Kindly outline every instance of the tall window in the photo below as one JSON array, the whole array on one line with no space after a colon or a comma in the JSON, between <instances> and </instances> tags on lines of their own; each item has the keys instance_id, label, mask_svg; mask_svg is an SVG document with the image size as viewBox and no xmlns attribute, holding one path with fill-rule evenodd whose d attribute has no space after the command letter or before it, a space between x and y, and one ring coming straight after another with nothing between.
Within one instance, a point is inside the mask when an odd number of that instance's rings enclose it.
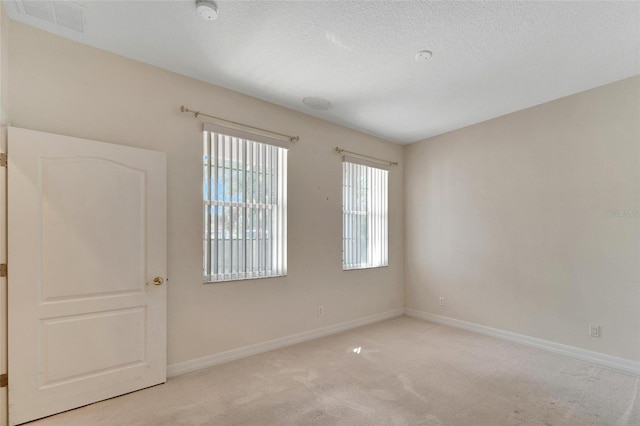
<instances>
[{"instance_id":1,"label":"tall window","mask_svg":"<svg viewBox=\"0 0 640 426\"><path fill-rule=\"evenodd\" d=\"M388 171L385 167L371 162L344 156L343 169L343 270L388 266Z\"/></svg>"},{"instance_id":2,"label":"tall window","mask_svg":"<svg viewBox=\"0 0 640 426\"><path fill-rule=\"evenodd\" d=\"M203 167L204 229L204 247L203 282L214 282L287 275L287 148L269 143L263 143L243 138L243 132L205 124ZM257 138L271 140L254 134Z\"/></svg>"}]
</instances>

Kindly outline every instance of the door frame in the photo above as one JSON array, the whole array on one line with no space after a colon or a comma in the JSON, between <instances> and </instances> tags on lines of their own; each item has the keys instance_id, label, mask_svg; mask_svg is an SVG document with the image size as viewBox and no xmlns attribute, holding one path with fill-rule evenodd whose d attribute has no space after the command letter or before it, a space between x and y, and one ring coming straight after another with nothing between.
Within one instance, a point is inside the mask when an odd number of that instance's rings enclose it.
<instances>
[{"instance_id":1,"label":"door frame","mask_svg":"<svg viewBox=\"0 0 640 426\"><path fill-rule=\"evenodd\" d=\"M8 348L7 346L8 340L7 329L8 331L7 314L8 309L7 290L8 276L0 277L0 375L6 376L8 367L7 358ZM0 167L0 264L7 265L7 246L8 242L7 237L7 173L8 169L6 165ZM0 426L6 426L8 423L8 386L0 387ZM7 154L7 126L3 125L0 129L0 153Z\"/></svg>"}]
</instances>

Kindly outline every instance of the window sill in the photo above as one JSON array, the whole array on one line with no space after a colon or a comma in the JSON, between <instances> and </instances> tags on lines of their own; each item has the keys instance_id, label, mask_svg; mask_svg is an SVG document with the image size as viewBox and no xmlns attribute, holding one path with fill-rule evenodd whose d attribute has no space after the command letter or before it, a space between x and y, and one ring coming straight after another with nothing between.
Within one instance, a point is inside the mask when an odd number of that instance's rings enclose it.
<instances>
[{"instance_id":1,"label":"window sill","mask_svg":"<svg viewBox=\"0 0 640 426\"><path fill-rule=\"evenodd\" d=\"M380 266L367 266L355 267L345 268L343 267L342 271L355 271L360 270L375 269L388 268L388 265L382 265Z\"/></svg>"},{"instance_id":2,"label":"window sill","mask_svg":"<svg viewBox=\"0 0 640 426\"><path fill-rule=\"evenodd\" d=\"M282 275L276 275L262 276L254 277L238 278L236 277L213 281L210 281L205 278L202 283L206 285L211 284L217 284L231 282L256 280L274 278L278 278L287 277L287 273Z\"/></svg>"}]
</instances>

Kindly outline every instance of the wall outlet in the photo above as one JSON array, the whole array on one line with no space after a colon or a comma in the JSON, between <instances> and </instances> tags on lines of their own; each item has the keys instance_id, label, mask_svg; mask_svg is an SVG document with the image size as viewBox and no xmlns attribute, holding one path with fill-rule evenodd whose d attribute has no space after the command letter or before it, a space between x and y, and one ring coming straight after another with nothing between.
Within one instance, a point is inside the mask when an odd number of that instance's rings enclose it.
<instances>
[{"instance_id":1,"label":"wall outlet","mask_svg":"<svg viewBox=\"0 0 640 426\"><path fill-rule=\"evenodd\" d=\"M444 297L440 297L439 300L439 304L440 306L444 306L445 304L445 299Z\"/></svg>"},{"instance_id":2,"label":"wall outlet","mask_svg":"<svg viewBox=\"0 0 640 426\"><path fill-rule=\"evenodd\" d=\"M600 326L598 325L590 325L589 328L589 334L591 337L595 337L597 338L601 337L601 333Z\"/></svg>"},{"instance_id":3,"label":"wall outlet","mask_svg":"<svg viewBox=\"0 0 640 426\"><path fill-rule=\"evenodd\" d=\"M318 305L317 312L318 316L322 316L324 312L323 306L321 304L319 307Z\"/></svg>"}]
</instances>

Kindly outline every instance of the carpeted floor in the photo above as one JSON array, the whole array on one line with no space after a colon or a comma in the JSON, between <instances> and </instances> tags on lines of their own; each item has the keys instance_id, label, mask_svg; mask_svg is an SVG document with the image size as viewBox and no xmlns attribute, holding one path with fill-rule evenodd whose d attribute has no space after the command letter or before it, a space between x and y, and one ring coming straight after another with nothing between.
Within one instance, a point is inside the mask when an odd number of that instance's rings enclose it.
<instances>
[{"instance_id":1,"label":"carpeted floor","mask_svg":"<svg viewBox=\"0 0 640 426\"><path fill-rule=\"evenodd\" d=\"M350 331L243 359L171 379L165 384L50 417L30 424L34 426L75 425L378 425L469 425L473 426L526 425L634 425L640 425L639 379L567 357L406 317L400 317Z\"/></svg>"}]
</instances>

